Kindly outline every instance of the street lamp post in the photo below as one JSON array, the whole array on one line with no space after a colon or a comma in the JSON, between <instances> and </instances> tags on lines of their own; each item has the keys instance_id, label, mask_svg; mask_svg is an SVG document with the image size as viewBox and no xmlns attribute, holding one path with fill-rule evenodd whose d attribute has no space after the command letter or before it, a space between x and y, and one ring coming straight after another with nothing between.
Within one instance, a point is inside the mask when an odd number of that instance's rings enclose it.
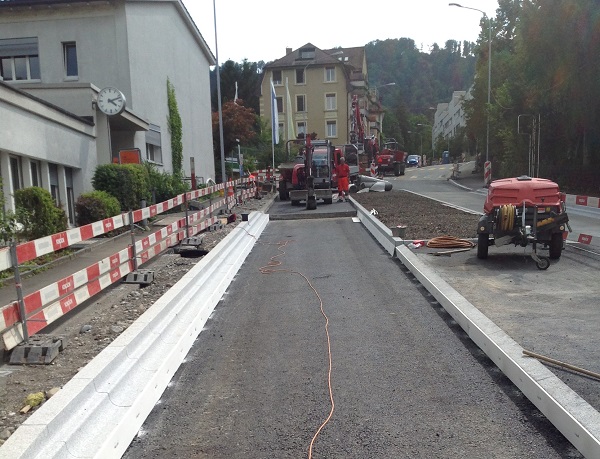
<instances>
[{"instance_id":1,"label":"street lamp post","mask_svg":"<svg viewBox=\"0 0 600 459\"><path fill-rule=\"evenodd\" d=\"M434 156L434 149L433 136L433 132L432 130L431 141L431 145L432 143L431 150L432 156ZM429 127L433 129L433 127L432 126L427 124L417 123L417 126L420 127ZM421 140L421 151L422 149L422 138Z\"/></svg>"},{"instance_id":2,"label":"street lamp post","mask_svg":"<svg viewBox=\"0 0 600 459\"><path fill-rule=\"evenodd\" d=\"M224 152L224 139L223 128L222 109L221 94L220 75L217 33L216 10L216 4L215 0L213 0L214 23L215 33L215 42L216 64L217 91L218 107L219 129L220 146L221 166L221 175L222 183L226 183L225 153Z\"/></svg>"},{"instance_id":3,"label":"street lamp post","mask_svg":"<svg viewBox=\"0 0 600 459\"><path fill-rule=\"evenodd\" d=\"M488 41L488 84L487 107L487 123L486 146L486 162L490 161L489 160L489 126L490 122L489 120L490 116L489 114L491 99L491 57L492 59L491 50L491 18L487 16L485 12L479 9L460 5L461 4L455 3L449 3L449 6L455 6L461 8L473 10L477 11L483 14L487 18L488 22L488 30L489 34Z\"/></svg>"}]
</instances>

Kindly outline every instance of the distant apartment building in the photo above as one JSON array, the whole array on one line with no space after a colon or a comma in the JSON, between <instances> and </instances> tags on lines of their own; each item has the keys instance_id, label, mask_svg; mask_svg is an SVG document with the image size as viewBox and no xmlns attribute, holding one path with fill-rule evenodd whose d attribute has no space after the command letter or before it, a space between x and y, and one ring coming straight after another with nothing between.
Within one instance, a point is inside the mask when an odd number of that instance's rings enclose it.
<instances>
[{"instance_id":1,"label":"distant apartment building","mask_svg":"<svg viewBox=\"0 0 600 459\"><path fill-rule=\"evenodd\" d=\"M274 117L271 108L271 80L275 90L278 114L279 137L284 141L295 139L300 135L316 133L318 139L330 139L333 144L362 143L364 139L354 138L358 122L362 123L364 137L377 136L381 130L383 111L377 97L377 90L369 88L368 81L366 56L364 47L330 49L322 50L309 43L295 50L287 47L285 56L265 65L261 87L260 110L261 117L270 123ZM360 120L355 116L357 111L353 109L353 102L358 105Z\"/></svg>"},{"instance_id":2,"label":"distant apartment building","mask_svg":"<svg viewBox=\"0 0 600 459\"><path fill-rule=\"evenodd\" d=\"M48 190L67 213L70 223L74 223L74 202L79 194L92 189L91 180L97 166L117 161L122 150L139 150L142 160L156 165L160 171L172 172L171 137L168 126L167 80L174 86L183 132L183 174L190 177L192 157L198 178L214 177L209 67L216 64L214 56L180 0L120 0L102 1L62 0L1 0L0 6L0 165L6 210L15 210L12 195L15 190L36 184ZM126 104L122 111L107 114L98 103L98 93L105 87L114 87L125 96Z\"/></svg>"},{"instance_id":3,"label":"distant apartment building","mask_svg":"<svg viewBox=\"0 0 600 459\"><path fill-rule=\"evenodd\" d=\"M434 141L441 139L448 139L454 137L458 128L466 126L466 121L463 104L464 100L470 98L470 92L464 91L454 91L450 102L438 104L434 117L434 121L432 129L432 133Z\"/></svg>"}]
</instances>

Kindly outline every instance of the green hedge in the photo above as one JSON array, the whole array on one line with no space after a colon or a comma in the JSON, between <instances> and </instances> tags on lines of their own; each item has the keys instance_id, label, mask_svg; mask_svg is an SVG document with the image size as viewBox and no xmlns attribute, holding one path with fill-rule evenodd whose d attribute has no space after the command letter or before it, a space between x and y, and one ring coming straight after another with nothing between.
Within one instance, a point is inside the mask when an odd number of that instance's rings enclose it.
<instances>
[{"instance_id":1,"label":"green hedge","mask_svg":"<svg viewBox=\"0 0 600 459\"><path fill-rule=\"evenodd\" d=\"M75 205L77 225L82 226L112 217L121 213L121 206L117 198L110 194L104 191L91 191L93 192L84 193L80 195Z\"/></svg>"},{"instance_id":2,"label":"green hedge","mask_svg":"<svg viewBox=\"0 0 600 459\"><path fill-rule=\"evenodd\" d=\"M160 172L155 165L148 163L144 163L148 172L150 185L150 189L154 194L155 203L159 203L165 201L181 194L189 190L189 186L184 182L182 181L180 176L175 175L165 172Z\"/></svg>"},{"instance_id":3,"label":"green hedge","mask_svg":"<svg viewBox=\"0 0 600 459\"><path fill-rule=\"evenodd\" d=\"M18 190L14 193L16 213L15 214L16 220L24 226L18 233L19 239L32 240L67 230L68 222L65 212L56 205L49 191L39 187L30 187L24 189Z\"/></svg>"},{"instance_id":4,"label":"green hedge","mask_svg":"<svg viewBox=\"0 0 600 459\"><path fill-rule=\"evenodd\" d=\"M134 164L108 164L98 166L92 180L92 184L95 190L109 193L117 198L121 206L121 210L130 210L139 209L143 199L149 203L151 198L150 187L150 181L148 171L144 165Z\"/></svg>"}]
</instances>

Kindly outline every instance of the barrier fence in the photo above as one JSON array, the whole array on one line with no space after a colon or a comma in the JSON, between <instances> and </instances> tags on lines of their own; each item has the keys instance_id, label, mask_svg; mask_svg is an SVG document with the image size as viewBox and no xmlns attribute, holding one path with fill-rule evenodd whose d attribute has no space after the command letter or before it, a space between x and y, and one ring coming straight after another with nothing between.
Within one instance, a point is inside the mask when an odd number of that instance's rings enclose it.
<instances>
[{"instance_id":1,"label":"barrier fence","mask_svg":"<svg viewBox=\"0 0 600 459\"><path fill-rule=\"evenodd\" d=\"M239 201L243 202L257 195L257 182L247 177L234 181L184 193L166 201L77 228L6 248L0 252L0 270L14 269L17 300L0 308L0 338L5 349L10 350L23 342L27 342L29 337L111 285L136 271L138 267L184 239L202 232L220 220L215 214L225 206L228 211ZM22 292L19 265L43 255L51 253L92 238L103 235L128 225L132 227L132 244L120 251L37 291L24 296ZM184 217L137 241L133 237L134 224L173 209L185 204L186 213ZM189 203L202 198L198 203L205 208L195 211L189 211ZM222 190L224 195L214 199L209 196Z\"/></svg>"}]
</instances>

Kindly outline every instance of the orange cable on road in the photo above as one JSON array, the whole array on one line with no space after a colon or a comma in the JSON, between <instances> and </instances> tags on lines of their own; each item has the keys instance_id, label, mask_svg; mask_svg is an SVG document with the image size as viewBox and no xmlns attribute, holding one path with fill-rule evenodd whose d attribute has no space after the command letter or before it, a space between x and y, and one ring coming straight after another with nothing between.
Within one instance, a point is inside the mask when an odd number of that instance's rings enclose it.
<instances>
[{"instance_id":1,"label":"orange cable on road","mask_svg":"<svg viewBox=\"0 0 600 459\"><path fill-rule=\"evenodd\" d=\"M427 242L426 246L432 248L471 248L476 245L472 242L466 239L462 239L452 236L442 236L433 238Z\"/></svg>"},{"instance_id":2,"label":"orange cable on road","mask_svg":"<svg viewBox=\"0 0 600 459\"><path fill-rule=\"evenodd\" d=\"M283 263L277 259L286 254L283 249L288 243L294 241L277 242L278 249L281 253L270 258L269 263L259 269L262 274L272 274L282 272L300 275L303 278L315 294L319 301L321 314L325 319L325 329L327 341L328 361L328 388L331 405L330 411L328 415L318 428L313 436L309 446L308 457L310 459L312 458L312 452L315 441L325 426L331 420L335 407L331 380L332 374L332 360L331 343L329 331L329 319L324 310L323 300L315 287L310 281L307 276L300 272L288 269L274 269Z\"/></svg>"}]
</instances>

